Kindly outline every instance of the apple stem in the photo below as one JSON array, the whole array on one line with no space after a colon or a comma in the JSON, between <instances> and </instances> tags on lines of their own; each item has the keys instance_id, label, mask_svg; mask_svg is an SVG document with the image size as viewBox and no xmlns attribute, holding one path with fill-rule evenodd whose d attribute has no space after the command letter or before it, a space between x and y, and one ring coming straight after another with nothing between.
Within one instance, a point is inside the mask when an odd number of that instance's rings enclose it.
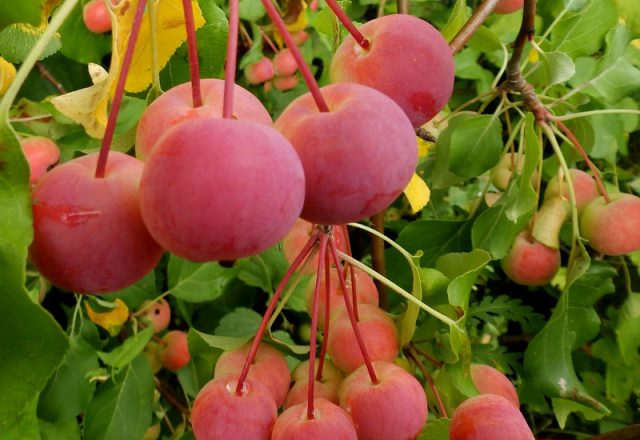
<instances>
[{"instance_id":1,"label":"apple stem","mask_svg":"<svg viewBox=\"0 0 640 440\"><path fill-rule=\"evenodd\" d=\"M237 61L238 27L239 29L239 4L238 0L230 0L229 5L229 29L227 45L227 56L225 68L225 74L224 93L222 117L226 119L232 118L233 112L233 95L235 83L235 77Z\"/></svg>"},{"instance_id":2,"label":"apple stem","mask_svg":"<svg viewBox=\"0 0 640 440\"><path fill-rule=\"evenodd\" d=\"M329 108L320 91L320 89L310 69L305 62L302 53L294 41L283 20L270 0L261 0L264 7L271 20L281 35L287 46L290 50L296 62L306 84L320 112L330 112Z\"/></svg>"},{"instance_id":3,"label":"apple stem","mask_svg":"<svg viewBox=\"0 0 640 440\"><path fill-rule=\"evenodd\" d=\"M441 416L445 418L449 417L441 398L435 383L431 375L425 365L421 361L417 353L413 347L410 344L408 348L405 352L411 361L412 360L421 372L428 383L436 399L439 411Z\"/></svg>"},{"instance_id":4,"label":"apple stem","mask_svg":"<svg viewBox=\"0 0 640 440\"><path fill-rule=\"evenodd\" d=\"M331 271L329 253L325 251L325 264L324 268L325 284L325 311L324 315L323 338L319 358L319 362L315 380L322 381L323 368L327 350L329 334L330 312L331 301L330 294L330 269ZM320 276L319 272L316 276Z\"/></svg>"},{"instance_id":5,"label":"apple stem","mask_svg":"<svg viewBox=\"0 0 640 440\"><path fill-rule=\"evenodd\" d=\"M192 91L192 97L193 107L196 108L203 105L201 93L199 67L199 63L197 46L195 29L194 18L191 0L182 0L185 20L185 27L187 36L188 54Z\"/></svg>"},{"instance_id":6,"label":"apple stem","mask_svg":"<svg viewBox=\"0 0 640 440\"><path fill-rule=\"evenodd\" d=\"M318 240L320 236L320 232L315 232L309 239L286 272L279 284L264 314L260 325L257 331L250 350L237 383L235 394L241 397L245 382L248 375L250 366L252 365L258 350L262 338L278 301L294 272L304 260Z\"/></svg>"},{"instance_id":7,"label":"apple stem","mask_svg":"<svg viewBox=\"0 0 640 440\"><path fill-rule=\"evenodd\" d=\"M358 307L357 296L356 282L354 270L352 266L345 262L345 277L348 270L351 280L352 302L354 309L354 313L357 321L359 321ZM350 256L352 256L352 252L347 226L342 224L341 227L345 241L346 253Z\"/></svg>"},{"instance_id":8,"label":"apple stem","mask_svg":"<svg viewBox=\"0 0 640 440\"><path fill-rule=\"evenodd\" d=\"M360 46L365 50L369 50L371 45L369 40L358 30L342 8L338 5L336 0L326 0L327 4L334 14L349 33Z\"/></svg>"},{"instance_id":9,"label":"apple stem","mask_svg":"<svg viewBox=\"0 0 640 440\"><path fill-rule=\"evenodd\" d=\"M339 281L346 307L356 339L362 355L372 383L377 384L378 380L369 355L365 345L355 317L354 310L346 288L345 282L342 269L333 237L330 237L329 242L329 247L333 261L336 266Z\"/></svg>"},{"instance_id":10,"label":"apple stem","mask_svg":"<svg viewBox=\"0 0 640 440\"><path fill-rule=\"evenodd\" d=\"M556 125L561 129L570 140L580 155L585 161L587 165L593 174L596 181L597 186L600 193L603 197L607 204L611 201L605 187L601 178L600 172L590 159L586 153L578 140L570 129L562 122L558 120L555 120ZM569 175L567 178L571 178Z\"/></svg>"},{"instance_id":11,"label":"apple stem","mask_svg":"<svg viewBox=\"0 0 640 440\"><path fill-rule=\"evenodd\" d=\"M95 177L98 178L103 178L105 173L109 151L114 135L117 118L119 112L123 97L126 80L130 67L134 51L147 1L145 0L140 0L137 7L129 37L121 69L115 91L104 135L101 146L97 163Z\"/></svg>"},{"instance_id":12,"label":"apple stem","mask_svg":"<svg viewBox=\"0 0 640 440\"><path fill-rule=\"evenodd\" d=\"M325 233L320 233L319 254L316 279L313 296L313 301L311 317L311 328L309 348L309 365L308 386L307 419L311 420L315 418L314 413L314 399L315 377L315 365L317 338L318 314L319 301L320 297L321 277L323 271L327 253L327 243L329 235ZM330 296L326 295L327 299ZM326 334L324 338L326 341Z\"/></svg>"}]
</instances>

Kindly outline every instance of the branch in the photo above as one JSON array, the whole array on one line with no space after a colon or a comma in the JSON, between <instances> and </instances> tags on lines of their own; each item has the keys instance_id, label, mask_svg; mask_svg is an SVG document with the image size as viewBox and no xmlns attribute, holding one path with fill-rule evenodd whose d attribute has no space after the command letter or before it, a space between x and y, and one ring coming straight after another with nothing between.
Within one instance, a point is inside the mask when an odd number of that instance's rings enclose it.
<instances>
[{"instance_id":1,"label":"branch","mask_svg":"<svg viewBox=\"0 0 640 440\"><path fill-rule=\"evenodd\" d=\"M397 0L397 13L400 14L409 14L410 9L409 0Z\"/></svg>"},{"instance_id":2,"label":"branch","mask_svg":"<svg viewBox=\"0 0 640 440\"><path fill-rule=\"evenodd\" d=\"M66 94L66 91L62 85L49 71L40 61L36 62L36 67L42 77L52 84L57 91L61 94Z\"/></svg>"},{"instance_id":3,"label":"branch","mask_svg":"<svg viewBox=\"0 0 640 440\"><path fill-rule=\"evenodd\" d=\"M618 430L603 434L592 437L590 440L632 440L640 438L640 424L636 424L634 425L628 426Z\"/></svg>"},{"instance_id":4,"label":"branch","mask_svg":"<svg viewBox=\"0 0 640 440\"><path fill-rule=\"evenodd\" d=\"M493 11L500 0L485 0L474 12L473 14L453 38L449 44L454 55L461 50L471 38L477 30L484 22Z\"/></svg>"}]
</instances>

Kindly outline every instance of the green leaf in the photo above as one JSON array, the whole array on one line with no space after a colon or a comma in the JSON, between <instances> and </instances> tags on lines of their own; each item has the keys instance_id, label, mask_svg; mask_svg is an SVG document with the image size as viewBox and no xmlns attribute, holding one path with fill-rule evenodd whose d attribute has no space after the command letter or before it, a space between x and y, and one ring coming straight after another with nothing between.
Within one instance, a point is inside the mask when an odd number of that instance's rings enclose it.
<instances>
[{"instance_id":1,"label":"green leaf","mask_svg":"<svg viewBox=\"0 0 640 440\"><path fill-rule=\"evenodd\" d=\"M239 17L244 20L254 22L258 20L264 16L266 12L260 0L239 0Z\"/></svg>"},{"instance_id":2,"label":"green leaf","mask_svg":"<svg viewBox=\"0 0 640 440\"><path fill-rule=\"evenodd\" d=\"M542 148L534 127L534 118L529 112L525 118L524 142L525 150L524 166L521 173L515 180L513 186L517 187L517 191L514 195L510 195L510 200L506 208L506 215L509 220L514 223L519 223L521 218L525 217L528 218L532 211L536 209L537 203L537 194L531 183L535 172L540 162L542 154Z\"/></svg>"},{"instance_id":3,"label":"green leaf","mask_svg":"<svg viewBox=\"0 0 640 440\"><path fill-rule=\"evenodd\" d=\"M27 23L33 25L39 25L43 21L44 7L48 0L25 0L21 1L7 1L0 2L0 29L1 29L13 23Z\"/></svg>"},{"instance_id":4,"label":"green leaf","mask_svg":"<svg viewBox=\"0 0 640 440\"><path fill-rule=\"evenodd\" d=\"M101 296L101 298L110 301L114 301L117 297L126 303L130 310L134 310L141 306L144 302L144 301L153 299L159 295L156 288L156 281L155 272L153 271L134 284L122 290Z\"/></svg>"},{"instance_id":5,"label":"green leaf","mask_svg":"<svg viewBox=\"0 0 640 440\"><path fill-rule=\"evenodd\" d=\"M407 302L407 307L405 311L398 320L399 323L400 347L403 347L411 341L416 329L416 324L420 311L420 307L412 302ZM412 288L410 293L419 300L422 301L422 289L421 274L419 269L420 263L420 259L422 254L420 251L410 259L405 258L411 269L412 275Z\"/></svg>"},{"instance_id":6,"label":"green leaf","mask_svg":"<svg viewBox=\"0 0 640 440\"><path fill-rule=\"evenodd\" d=\"M480 26L468 43L468 46L476 50L484 53L489 52L501 50L503 46L500 40L494 31L485 26Z\"/></svg>"},{"instance_id":7,"label":"green leaf","mask_svg":"<svg viewBox=\"0 0 640 440\"><path fill-rule=\"evenodd\" d=\"M60 423L51 423L45 420L39 420L41 440L81 440L81 434L79 426L75 419L71 419Z\"/></svg>"},{"instance_id":8,"label":"green leaf","mask_svg":"<svg viewBox=\"0 0 640 440\"><path fill-rule=\"evenodd\" d=\"M41 394L38 404L38 416L50 422L63 422L76 417L82 412L94 393L95 384L90 382L86 376L88 372L100 368L96 351L80 337L75 336L70 339L71 346L62 363Z\"/></svg>"},{"instance_id":9,"label":"green leaf","mask_svg":"<svg viewBox=\"0 0 640 440\"><path fill-rule=\"evenodd\" d=\"M85 417L84 438L94 440L116 440L141 438L151 422L151 415L154 388L153 375L145 358L141 355L136 358L115 378L106 382L99 387L87 408Z\"/></svg>"},{"instance_id":10,"label":"green leaf","mask_svg":"<svg viewBox=\"0 0 640 440\"><path fill-rule=\"evenodd\" d=\"M639 361L638 349L640 346L640 294L636 293L631 293L623 305L620 310L619 322L616 328L616 336L622 359L628 364Z\"/></svg>"},{"instance_id":11,"label":"green leaf","mask_svg":"<svg viewBox=\"0 0 640 440\"><path fill-rule=\"evenodd\" d=\"M239 270L237 277L250 286L257 287L268 293L273 293L287 269L288 265L283 253L278 246L274 246L262 253L251 257L239 260L237 266Z\"/></svg>"},{"instance_id":12,"label":"green leaf","mask_svg":"<svg viewBox=\"0 0 640 440\"><path fill-rule=\"evenodd\" d=\"M12 420L7 424L0 424L0 437L4 440L40 440L40 437L36 412L37 398L34 401L30 402L16 418Z\"/></svg>"},{"instance_id":13,"label":"green leaf","mask_svg":"<svg viewBox=\"0 0 640 440\"><path fill-rule=\"evenodd\" d=\"M78 3L67 18L60 29L61 41L61 51L66 57L74 60L80 63L86 64L91 62L100 64L103 57L111 52L112 40L110 34L99 34L89 31L84 23L82 14L83 8L82 4Z\"/></svg>"},{"instance_id":14,"label":"green leaf","mask_svg":"<svg viewBox=\"0 0 640 440\"><path fill-rule=\"evenodd\" d=\"M224 268L218 262L202 263L196 263L171 255L168 266L168 283L172 295L187 302L202 302L214 300L222 295L228 285L237 275L239 271L237 268Z\"/></svg>"},{"instance_id":15,"label":"green leaf","mask_svg":"<svg viewBox=\"0 0 640 440\"><path fill-rule=\"evenodd\" d=\"M423 254L421 261L421 267L432 267L438 257L450 252L457 252L470 250L470 246L468 232L468 223L464 221L428 220L419 220L411 223L401 231L398 237L397 243L409 252L414 254L421 250Z\"/></svg>"},{"instance_id":16,"label":"green leaf","mask_svg":"<svg viewBox=\"0 0 640 440\"><path fill-rule=\"evenodd\" d=\"M520 323L525 328L534 328L538 326L540 322L544 323L544 316L534 311L532 307L522 304L521 300L510 297L506 295L500 295L495 297L489 296L484 296L480 302L476 304L472 304L469 311L469 317L480 319L486 322L496 324L498 320L513 321Z\"/></svg>"},{"instance_id":17,"label":"green leaf","mask_svg":"<svg viewBox=\"0 0 640 440\"><path fill-rule=\"evenodd\" d=\"M461 177L468 178L478 176L498 164L503 147L501 123L497 117L490 115L478 115L465 120L456 125L456 129L451 134L449 163L451 172Z\"/></svg>"},{"instance_id":18,"label":"green leaf","mask_svg":"<svg viewBox=\"0 0 640 440\"><path fill-rule=\"evenodd\" d=\"M531 75L530 81L535 84L547 86L566 82L574 76L576 72L576 66L571 58L565 53L558 51L553 51L549 52L544 52L540 54L540 61L533 66L535 70L534 75Z\"/></svg>"},{"instance_id":19,"label":"green leaf","mask_svg":"<svg viewBox=\"0 0 640 440\"><path fill-rule=\"evenodd\" d=\"M240 307L235 309L230 313L224 316L220 321L219 325L216 327L215 334L219 336L236 337L244 338L245 337L251 338L257 331L262 318L259 313L247 308Z\"/></svg>"},{"instance_id":20,"label":"green leaf","mask_svg":"<svg viewBox=\"0 0 640 440\"><path fill-rule=\"evenodd\" d=\"M435 268L451 280L447 290L450 304L463 308L466 314L468 306L471 289L481 271L491 260L491 256L483 250L476 249L468 253L451 253L438 258Z\"/></svg>"},{"instance_id":21,"label":"green leaf","mask_svg":"<svg viewBox=\"0 0 640 440\"><path fill-rule=\"evenodd\" d=\"M439 418L434 420L429 420L420 434L416 440L449 440L449 428L451 423L450 419L443 418Z\"/></svg>"},{"instance_id":22,"label":"green leaf","mask_svg":"<svg viewBox=\"0 0 640 440\"><path fill-rule=\"evenodd\" d=\"M0 298L0 309L7 311L0 322L0 424L13 421L23 409L44 387L48 379L62 360L68 346L67 338L51 315L40 306L31 302L24 287L27 250L32 238L30 191L28 180L28 166L14 132L5 120L0 120L0 284L2 291Z\"/></svg>"},{"instance_id":23,"label":"green leaf","mask_svg":"<svg viewBox=\"0 0 640 440\"><path fill-rule=\"evenodd\" d=\"M110 352L98 352L98 355L103 362L113 368L115 374L130 364L142 351L153 335L153 327L149 327L131 336L121 345L117 347Z\"/></svg>"},{"instance_id":24,"label":"green leaf","mask_svg":"<svg viewBox=\"0 0 640 440\"><path fill-rule=\"evenodd\" d=\"M640 10L636 0L615 0L618 10L621 16L635 33L640 33Z\"/></svg>"},{"instance_id":25,"label":"green leaf","mask_svg":"<svg viewBox=\"0 0 640 440\"><path fill-rule=\"evenodd\" d=\"M190 338L196 337L211 347L225 351L234 350L244 345L250 340L252 336L235 337L229 336L210 335L191 328L189 332Z\"/></svg>"},{"instance_id":26,"label":"green leaf","mask_svg":"<svg viewBox=\"0 0 640 440\"><path fill-rule=\"evenodd\" d=\"M441 30L441 34L449 43L466 22L470 15L468 11L466 0L456 0L454 7L448 20L444 27Z\"/></svg>"},{"instance_id":27,"label":"green leaf","mask_svg":"<svg viewBox=\"0 0 640 440\"><path fill-rule=\"evenodd\" d=\"M553 49L565 53L572 58L595 53L600 47L602 39L609 30L614 27L618 19L618 15L612 0L591 0L586 8L576 13L570 13L560 20L551 33L551 44Z\"/></svg>"},{"instance_id":28,"label":"green leaf","mask_svg":"<svg viewBox=\"0 0 640 440\"><path fill-rule=\"evenodd\" d=\"M569 415L574 412L581 412L586 419L590 421L600 420L604 416L599 412L595 411L591 408L571 400L556 398L552 398L552 405L553 409L561 429L565 429L566 422Z\"/></svg>"},{"instance_id":29,"label":"green leaf","mask_svg":"<svg viewBox=\"0 0 640 440\"><path fill-rule=\"evenodd\" d=\"M24 61L44 31L44 29L22 24L15 24L7 27L0 32L0 55L8 61L12 63L20 63ZM61 48L60 35L55 35L49 42L39 59L43 59L56 53Z\"/></svg>"}]
</instances>

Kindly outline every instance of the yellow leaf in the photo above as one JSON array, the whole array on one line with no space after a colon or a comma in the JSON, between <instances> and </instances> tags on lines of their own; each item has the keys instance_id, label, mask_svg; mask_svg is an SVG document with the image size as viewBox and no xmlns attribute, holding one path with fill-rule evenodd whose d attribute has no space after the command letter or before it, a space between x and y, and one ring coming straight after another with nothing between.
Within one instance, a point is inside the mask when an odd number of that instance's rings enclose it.
<instances>
[{"instance_id":1,"label":"yellow leaf","mask_svg":"<svg viewBox=\"0 0 640 440\"><path fill-rule=\"evenodd\" d=\"M534 48L533 48L529 51L528 56L528 61L532 63L535 63L539 61L539 52Z\"/></svg>"},{"instance_id":2,"label":"yellow leaf","mask_svg":"<svg viewBox=\"0 0 640 440\"><path fill-rule=\"evenodd\" d=\"M422 178L415 173L414 174L404 191L404 193L410 204L412 211L415 213L419 211L426 206L430 198L430 190Z\"/></svg>"},{"instance_id":3,"label":"yellow leaf","mask_svg":"<svg viewBox=\"0 0 640 440\"><path fill-rule=\"evenodd\" d=\"M90 63L88 67L93 84L92 86L62 95L55 97L51 101L56 108L63 114L79 124L83 125L88 135L95 138L100 138L103 136L107 121L107 109L109 94L109 89L111 82L109 73L99 65Z\"/></svg>"},{"instance_id":4,"label":"yellow leaf","mask_svg":"<svg viewBox=\"0 0 640 440\"><path fill-rule=\"evenodd\" d=\"M90 320L101 327L108 331L112 336L118 333L121 327L127 320L129 316L129 310L126 304L121 299L116 299L114 305L113 309L103 312L95 311L91 306L90 301L86 301L84 302L86 310Z\"/></svg>"},{"instance_id":5,"label":"yellow leaf","mask_svg":"<svg viewBox=\"0 0 640 440\"><path fill-rule=\"evenodd\" d=\"M433 143L428 142L423 139L419 137L417 137L418 151L418 157L421 158L426 157L429 151L433 145Z\"/></svg>"},{"instance_id":6,"label":"yellow leaf","mask_svg":"<svg viewBox=\"0 0 640 440\"><path fill-rule=\"evenodd\" d=\"M16 71L15 66L4 59L5 58L0 57L0 96L5 94L9 86L14 79L16 75Z\"/></svg>"}]
</instances>

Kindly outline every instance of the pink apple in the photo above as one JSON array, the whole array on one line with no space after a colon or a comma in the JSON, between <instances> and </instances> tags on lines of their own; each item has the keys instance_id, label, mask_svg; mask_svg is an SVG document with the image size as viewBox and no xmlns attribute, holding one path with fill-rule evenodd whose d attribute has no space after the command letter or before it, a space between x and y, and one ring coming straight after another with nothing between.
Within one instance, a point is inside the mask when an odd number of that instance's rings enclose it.
<instances>
[{"instance_id":1,"label":"pink apple","mask_svg":"<svg viewBox=\"0 0 640 440\"><path fill-rule=\"evenodd\" d=\"M30 177L29 181L32 186L54 165L59 161L60 155L60 150L54 141L48 138L39 136L26 138L21 140L21 145L25 156L29 164L30 172Z\"/></svg>"},{"instance_id":2,"label":"pink apple","mask_svg":"<svg viewBox=\"0 0 640 440\"><path fill-rule=\"evenodd\" d=\"M508 399L517 409L520 406L517 392L514 386L506 376L496 369L488 365L476 364L472 364L470 371L472 380L477 389L480 394L496 394Z\"/></svg>"},{"instance_id":3,"label":"pink apple","mask_svg":"<svg viewBox=\"0 0 640 440\"><path fill-rule=\"evenodd\" d=\"M272 81L274 89L281 91L287 91L292 89L296 87L299 81L298 76L295 74L288 76L275 76Z\"/></svg>"},{"instance_id":4,"label":"pink apple","mask_svg":"<svg viewBox=\"0 0 640 440\"><path fill-rule=\"evenodd\" d=\"M581 230L584 237L588 240L591 247L602 254L614 256L627 254L640 249L640 198L631 194L618 193L610 195L610 203L606 203L603 197L598 197L589 203L584 209L581 220Z\"/></svg>"},{"instance_id":5,"label":"pink apple","mask_svg":"<svg viewBox=\"0 0 640 440\"><path fill-rule=\"evenodd\" d=\"M190 360L190 354L188 349L187 334L184 332L178 330L174 330L167 333L162 339L162 343L159 352L160 361L164 367L172 371L176 371L182 368L188 364Z\"/></svg>"},{"instance_id":6,"label":"pink apple","mask_svg":"<svg viewBox=\"0 0 640 440\"><path fill-rule=\"evenodd\" d=\"M306 404L308 400L308 382L306 379L294 383L292 387L289 391L284 402L284 408L285 410L299 404ZM321 398L336 404L339 404L338 392L339 382L323 381L314 380L314 398L317 399Z\"/></svg>"},{"instance_id":7,"label":"pink apple","mask_svg":"<svg viewBox=\"0 0 640 440\"><path fill-rule=\"evenodd\" d=\"M509 14L514 12L523 8L524 0L501 0L493 11L498 14Z\"/></svg>"},{"instance_id":8,"label":"pink apple","mask_svg":"<svg viewBox=\"0 0 640 440\"><path fill-rule=\"evenodd\" d=\"M250 84L260 84L272 79L275 73L274 66L273 62L267 57L263 57L256 62L249 65L245 69L245 76Z\"/></svg>"},{"instance_id":9,"label":"pink apple","mask_svg":"<svg viewBox=\"0 0 640 440\"><path fill-rule=\"evenodd\" d=\"M287 234L282 241L283 252L288 263L292 264L295 259L308 241L315 230L315 225L302 219L297 219ZM341 226L334 226L332 232L336 246L341 251L346 252L346 240ZM314 258L310 260L303 272L309 274L317 272L318 258L317 253Z\"/></svg>"},{"instance_id":10,"label":"pink apple","mask_svg":"<svg viewBox=\"0 0 640 440\"><path fill-rule=\"evenodd\" d=\"M325 358L322 371L322 382L332 382L337 383L341 382L344 377L341 371L329 360ZM293 381L296 382L305 381L308 379L309 365L309 361L307 360L297 365L291 375ZM319 363L319 359L316 358L314 365L314 372L317 374Z\"/></svg>"},{"instance_id":11,"label":"pink apple","mask_svg":"<svg viewBox=\"0 0 640 440\"><path fill-rule=\"evenodd\" d=\"M554 249L536 241L527 229L518 235L511 249L508 254L502 261L502 268L510 279L515 282L522 285L535 286L543 285L549 282L556 274L560 266L560 250Z\"/></svg>"},{"instance_id":12,"label":"pink apple","mask_svg":"<svg viewBox=\"0 0 640 440\"><path fill-rule=\"evenodd\" d=\"M86 27L93 33L105 33L110 31L112 27L111 17L106 4L106 0L91 0L83 7L83 20Z\"/></svg>"},{"instance_id":13,"label":"pink apple","mask_svg":"<svg viewBox=\"0 0 640 440\"><path fill-rule=\"evenodd\" d=\"M570 172L576 198L576 206L579 213L582 213L587 204L599 196L595 179L585 172L578 169L570 169ZM545 192L545 201L558 196L562 193L562 197L569 200L569 193L566 181L560 182L558 176L554 176L550 181Z\"/></svg>"},{"instance_id":14,"label":"pink apple","mask_svg":"<svg viewBox=\"0 0 640 440\"><path fill-rule=\"evenodd\" d=\"M143 321L148 325L152 325L155 334L166 329L169 325L171 317L171 309L168 302L164 298L150 305L148 300L142 303L141 310L145 310L142 316Z\"/></svg>"},{"instance_id":15,"label":"pink apple","mask_svg":"<svg viewBox=\"0 0 640 440\"><path fill-rule=\"evenodd\" d=\"M310 419L307 415L307 404L303 403L293 406L285 411L276 421L274 425L271 440L318 440L322 439L341 440L358 440L355 427L348 414L341 408L335 404L325 399L314 399L314 418Z\"/></svg>"},{"instance_id":16,"label":"pink apple","mask_svg":"<svg viewBox=\"0 0 640 440\"><path fill-rule=\"evenodd\" d=\"M298 66L296 61L291 51L287 48L280 51L274 57L273 61L275 68L275 74L282 77L290 76L295 74L298 70Z\"/></svg>"}]
</instances>

